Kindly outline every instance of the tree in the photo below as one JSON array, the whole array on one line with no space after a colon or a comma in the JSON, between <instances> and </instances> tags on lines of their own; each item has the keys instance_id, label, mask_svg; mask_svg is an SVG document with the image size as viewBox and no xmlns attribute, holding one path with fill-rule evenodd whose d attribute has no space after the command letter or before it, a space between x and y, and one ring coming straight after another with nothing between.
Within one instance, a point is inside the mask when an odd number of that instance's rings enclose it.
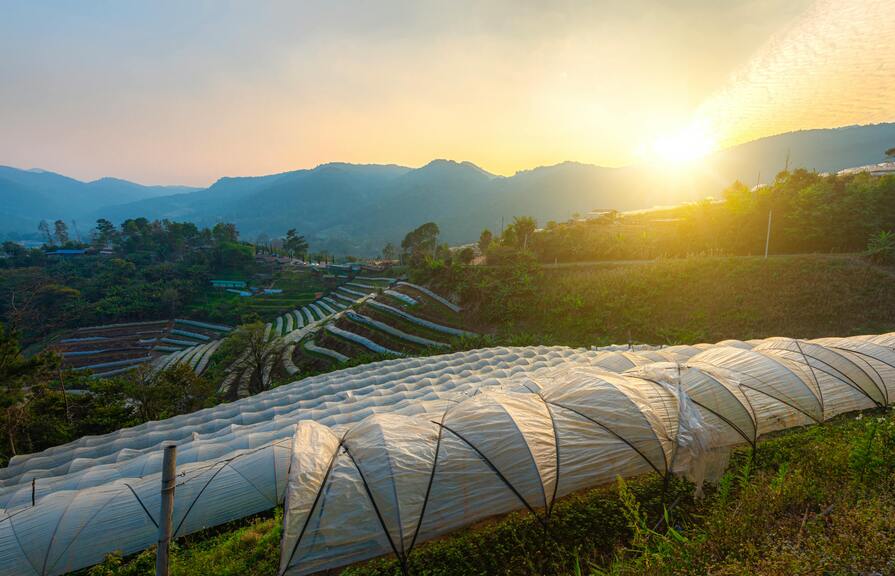
<instances>
[{"instance_id":1,"label":"tree","mask_svg":"<svg viewBox=\"0 0 895 576\"><path fill-rule=\"evenodd\" d=\"M254 261L255 257L253 248L249 245L232 242L222 242L212 251L211 267L214 273L221 274L227 273L238 274L245 274L250 273L254 265Z\"/></svg>"},{"instance_id":2,"label":"tree","mask_svg":"<svg viewBox=\"0 0 895 576\"><path fill-rule=\"evenodd\" d=\"M326 251L320 251L320 252L309 255L309 260L319 263L326 263L330 261L331 255Z\"/></svg>"},{"instance_id":3,"label":"tree","mask_svg":"<svg viewBox=\"0 0 895 576\"><path fill-rule=\"evenodd\" d=\"M895 147L893 147L886 150L885 153L886 156L892 159L895 159Z\"/></svg>"},{"instance_id":4,"label":"tree","mask_svg":"<svg viewBox=\"0 0 895 576\"><path fill-rule=\"evenodd\" d=\"M13 258L16 259L26 256L27 252L24 246L16 242L10 241L4 241L2 244L2 248L4 253Z\"/></svg>"},{"instance_id":5,"label":"tree","mask_svg":"<svg viewBox=\"0 0 895 576\"><path fill-rule=\"evenodd\" d=\"M45 333L61 327L69 319L72 309L76 308L81 296L78 290L57 282L50 276L38 269L27 272L23 271L8 280L8 284L4 286L4 292L2 310L9 329L17 334L24 332L32 333L39 332Z\"/></svg>"},{"instance_id":6,"label":"tree","mask_svg":"<svg viewBox=\"0 0 895 576\"><path fill-rule=\"evenodd\" d=\"M395 260L397 257L397 250L395 246L389 241L382 249L382 256L384 260Z\"/></svg>"},{"instance_id":7,"label":"tree","mask_svg":"<svg viewBox=\"0 0 895 576\"><path fill-rule=\"evenodd\" d=\"M536 221L531 216L519 216L514 218L513 226L516 238L515 238L517 247L521 248L524 250L528 248L532 237L537 227Z\"/></svg>"},{"instance_id":8,"label":"tree","mask_svg":"<svg viewBox=\"0 0 895 576\"><path fill-rule=\"evenodd\" d=\"M179 363L163 371L157 372L148 364L141 365L122 379L122 389L135 408L141 421L158 420L181 414L195 411L207 406L214 396L215 388L214 384L197 375L187 364Z\"/></svg>"},{"instance_id":9,"label":"tree","mask_svg":"<svg viewBox=\"0 0 895 576\"><path fill-rule=\"evenodd\" d=\"M479 248L482 254L485 254L490 246L493 240L493 235L491 231L487 229L482 230L478 243Z\"/></svg>"},{"instance_id":10,"label":"tree","mask_svg":"<svg viewBox=\"0 0 895 576\"><path fill-rule=\"evenodd\" d=\"M500 238L500 243L502 247L507 248L514 248L517 243L517 237L515 225L512 223L503 228Z\"/></svg>"},{"instance_id":11,"label":"tree","mask_svg":"<svg viewBox=\"0 0 895 576\"><path fill-rule=\"evenodd\" d=\"M411 265L420 265L426 257L433 257L437 248L440 231L437 225L433 222L429 222L420 226L407 234L401 244L404 256L410 260Z\"/></svg>"},{"instance_id":12,"label":"tree","mask_svg":"<svg viewBox=\"0 0 895 576\"><path fill-rule=\"evenodd\" d=\"M439 261L447 265L451 264L453 259L453 255L448 244L444 243L437 246L435 252L435 258Z\"/></svg>"},{"instance_id":13,"label":"tree","mask_svg":"<svg viewBox=\"0 0 895 576\"><path fill-rule=\"evenodd\" d=\"M63 220L56 220L54 224L54 237L58 245L62 246L66 244L69 240L68 230L67 226Z\"/></svg>"},{"instance_id":14,"label":"tree","mask_svg":"<svg viewBox=\"0 0 895 576\"><path fill-rule=\"evenodd\" d=\"M260 233L256 238L255 244L256 248L256 252L266 253L270 253L270 239L269 235L265 233Z\"/></svg>"},{"instance_id":15,"label":"tree","mask_svg":"<svg viewBox=\"0 0 895 576\"><path fill-rule=\"evenodd\" d=\"M213 227L212 232L212 236L217 243L232 242L238 242L238 232L235 224L220 222Z\"/></svg>"},{"instance_id":16,"label":"tree","mask_svg":"<svg viewBox=\"0 0 895 576\"><path fill-rule=\"evenodd\" d=\"M304 236L297 234L296 229L288 229L284 244L284 248L294 257L299 257L304 260L307 256L309 246Z\"/></svg>"},{"instance_id":17,"label":"tree","mask_svg":"<svg viewBox=\"0 0 895 576\"><path fill-rule=\"evenodd\" d=\"M239 361L248 376L248 390L250 394L256 394L265 390L270 386L270 370L285 348L285 344L281 338L265 338L265 328L263 323L259 322L241 325L234 333L232 337L234 349L243 349L243 355ZM235 393L236 389L230 392Z\"/></svg>"},{"instance_id":18,"label":"tree","mask_svg":"<svg viewBox=\"0 0 895 576\"><path fill-rule=\"evenodd\" d=\"M474 251L472 247L467 246L458 252L457 259L463 264L470 264L473 260L475 256Z\"/></svg>"},{"instance_id":19,"label":"tree","mask_svg":"<svg viewBox=\"0 0 895 576\"><path fill-rule=\"evenodd\" d=\"M0 428L5 436L9 455L17 455L20 432L34 415L30 408L33 397L31 389L49 376L58 364L58 357L51 353L41 353L26 359L21 353L17 333L5 330L0 324Z\"/></svg>"},{"instance_id":20,"label":"tree","mask_svg":"<svg viewBox=\"0 0 895 576\"><path fill-rule=\"evenodd\" d=\"M53 244L53 237L50 231L49 225L46 220L41 220L38 226L38 230L48 246Z\"/></svg>"},{"instance_id":21,"label":"tree","mask_svg":"<svg viewBox=\"0 0 895 576\"><path fill-rule=\"evenodd\" d=\"M117 230L114 224L108 220L100 217L96 222L94 238L95 245L99 247L104 247L112 243L117 235Z\"/></svg>"},{"instance_id":22,"label":"tree","mask_svg":"<svg viewBox=\"0 0 895 576\"><path fill-rule=\"evenodd\" d=\"M180 292L173 286L166 286L161 292L159 299L163 308L167 308L168 312L168 317L172 319L176 318L176 311L180 301Z\"/></svg>"},{"instance_id":23,"label":"tree","mask_svg":"<svg viewBox=\"0 0 895 576\"><path fill-rule=\"evenodd\" d=\"M865 253L868 259L875 263L882 264L887 264L895 261L895 233L888 231L880 231L879 233L872 235L869 239Z\"/></svg>"}]
</instances>

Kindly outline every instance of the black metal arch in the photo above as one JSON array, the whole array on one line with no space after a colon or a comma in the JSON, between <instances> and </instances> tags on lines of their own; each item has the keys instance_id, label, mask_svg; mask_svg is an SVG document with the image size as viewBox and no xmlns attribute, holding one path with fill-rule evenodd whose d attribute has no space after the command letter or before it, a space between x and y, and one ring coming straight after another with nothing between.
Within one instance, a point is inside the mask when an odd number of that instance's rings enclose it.
<instances>
[{"instance_id":1,"label":"black metal arch","mask_svg":"<svg viewBox=\"0 0 895 576\"><path fill-rule=\"evenodd\" d=\"M823 398L821 388L814 371L817 370L837 379L862 394L880 408L888 404L888 391L880 388L872 375L851 359L844 355L840 354L835 350L858 353L848 349L830 346L824 346L810 342L806 343L813 346L817 346L835 355L843 361L853 366L867 377L883 398L883 403L876 400L851 377L841 370L820 357L810 353L806 353L802 348L799 340L794 339L805 362L811 372L820 393L823 407ZM835 374L823 368L812 366L808 359L810 358L832 370ZM882 377L871 365L870 367L882 381ZM771 348L772 350L788 350L784 348Z\"/></svg>"},{"instance_id":2,"label":"black metal arch","mask_svg":"<svg viewBox=\"0 0 895 576\"><path fill-rule=\"evenodd\" d=\"M628 446L641 457L655 471L661 476L665 476L667 472L667 459L666 462L666 470L663 471L656 467L644 453L632 443L606 425L571 407L555 402L546 402L549 404L571 412L584 419L598 426L606 431ZM661 448L661 442L656 436L656 440ZM664 458L664 448L662 451Z\"/></svg>"},{"instance_id":3,"label":"black metal arch","mask_svg":"<svg viewBox=\"0 0 895 576\"><path fill-rule=\"evenodd\" d=\"M539 521L542 525L546 525L545 521L536 511L497 467L484 454L481 450L469 441L463 436L445 424L435 422L441 427L450 432L464 443L469 446L511 491L519 500Z\"/></svg>"},{"instance_id":4,"label":"black metal arch","mask_svg":"<svg viewBox=\"0 0 895 576\"><path fill-rule=\"evenodd\" d=\"M343 447L342 443L344 439L340 439L339 443L333 453L328 466L314 500L309 510L308 515L296 540L289 555L289 560L283 565L287 568L290 565L310 523L312 517L317 507L333 468L340 451ZM280 571L280 576L285 573L285 569ZM285 539L285 531L283 536Z\"/></svg>"},{"instance_id":5,"label":"black metal arch","mask_svg":"<svg viewBox=\"0 0 895 576\"><path fill-rule=\"evenodd\" d=\"M366 479L360 466L348 448L343 443L342 447L350 459L355 468L358 472L368 498L373 508L382 529L394 553L399 560L403 574L407 574L407 563L405 555L399 551L389 531Z\"/></svg>"},{"instance_id":6,"label":"black metal arch","mask_svg":"<svg viewBox=\"0 0 895 576\"><path fill-rule=\"evenodd\" d=\"M704 405L690 395L684 389L684 392L692 402L708 412L716 416L728 425L748 443L754 447L757 438L754 437L750 438L742 429L728 418L715 410ZM729 394L736 402L742 406L742 402L732 394L727 389L719 380L712 375L700 370L700 372L704 374L709 378L717 383L719 387ZM639 378L661 385L661 383L656 381L638 376ZM750 418L755 428L757 437L757 422ZM698 371L699 367L694 367L684 366Z\"/></svg>"}]
</instances>

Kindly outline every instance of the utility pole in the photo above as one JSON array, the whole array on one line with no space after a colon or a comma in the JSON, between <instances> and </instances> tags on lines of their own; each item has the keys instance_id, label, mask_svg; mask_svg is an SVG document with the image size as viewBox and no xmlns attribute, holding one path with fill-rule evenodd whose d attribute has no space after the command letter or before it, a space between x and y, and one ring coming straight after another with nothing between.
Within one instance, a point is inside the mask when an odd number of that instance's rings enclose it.
<instances>
[{"instance_id":1,"label":"utility pole","mask_svg":"<svg viewBox=\"0 0 895 576\"><path fill-rule=\"evenodd\" d=\"M769 209L768 223L766 239L765 254L764 256L766 260L768 256L769 247L769 243L771 231L772 213L772 209Z\"/></svg>"},{"instance_id":2,"label":"utility pole","mask_svg":"<svg viewBox=\"0 0 895 576\"><path fill-rule=\"evenodd\" d=\"M164 447L161 492L161 506L159 520L159 532L156 567L156 576L169 576L169 546L172 536L172 532L176 471L176 445L172 444Z\"/></svg>"}]
</instances>

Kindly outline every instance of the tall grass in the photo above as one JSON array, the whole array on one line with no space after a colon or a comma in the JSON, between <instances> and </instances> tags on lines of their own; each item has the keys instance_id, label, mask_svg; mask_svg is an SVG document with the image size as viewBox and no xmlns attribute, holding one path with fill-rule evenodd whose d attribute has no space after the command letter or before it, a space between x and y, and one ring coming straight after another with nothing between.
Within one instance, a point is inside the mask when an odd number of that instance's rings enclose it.
<instances>
[{"instance_id":1,"label":"tall grass","mask_svg":"<svg viewBox=\"0 0 895 576\"><path fill-rule=\"evenodd\" d=\"M511 338L520 333L530 334L540 343L578 346L633 342L661 344L712 342L730 338L745 339L784 335L808 338L826 336L895 331L895 277L855 256L788 256L771 258L698 258L622 264L606 264L550 269L528 268L527 272L495 268L471 271L453 290L463 293L468 325L481 332L496 331L501 338Z\"/></svg>"}]
</instances>

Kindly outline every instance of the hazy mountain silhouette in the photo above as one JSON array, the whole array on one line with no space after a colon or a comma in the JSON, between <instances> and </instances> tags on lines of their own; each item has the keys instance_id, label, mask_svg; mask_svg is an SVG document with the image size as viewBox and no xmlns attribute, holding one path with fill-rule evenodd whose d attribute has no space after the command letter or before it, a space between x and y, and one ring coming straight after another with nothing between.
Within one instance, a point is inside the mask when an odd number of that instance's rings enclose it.
<instances>
[{"instance_id":1,"label":"hazy mountain silhouette","mask_svg":"<svg viewBox=\"0 0 895 576\"><path fill-rule=\"evenodd\" d=\"M253 239L261 233L276 237L295 227L309 238L313 249L326 249L336 253L375 254L387 241L398 243L406 232L424 221L437 221L447 243L473 242L484 227L496 229L515 215L532 215L541 223L569 218L575 212L584 213L595 208L634 209L678 203L721 194L737 178L750 185L771 180L787 164L823 172L883 161L883 151L895 145L895 123L826 130L809 130L768 137L715 153L700 164L700 169L677 172L659 163L610 168L571 162L521 171L510 177L496 176L471 163L437 159L417 169L393 165L324 164L315 168L257 177L221 178L210 187L198 190L143 186L111 178L85 183L56 174L0 168L0 230L34 232L39 219L79 218L92 221L101 216L117 222L136 216L192 221L205 226L220 221L234 221L245 238Z\"/></svg>"},{"instance_id":2,"label":"hazy mountain silhouette","mask_svg":"<svg viewBox=\"0 0 895 576\"><path fill-rule=\"evenodd\" d=\"M0 165L0 233L31 233L35 231L40 220L64 219L70 224L72 220L80 220L84 230L90 229L94 223L92 217L99 207L132 202L147 198L154 198L177 193L193 192L200 189L183 186L146 186L114 178L104 178L90 182L84 182L52 172L39 169L24 170Z\"/></svg>"}]
</instances>

